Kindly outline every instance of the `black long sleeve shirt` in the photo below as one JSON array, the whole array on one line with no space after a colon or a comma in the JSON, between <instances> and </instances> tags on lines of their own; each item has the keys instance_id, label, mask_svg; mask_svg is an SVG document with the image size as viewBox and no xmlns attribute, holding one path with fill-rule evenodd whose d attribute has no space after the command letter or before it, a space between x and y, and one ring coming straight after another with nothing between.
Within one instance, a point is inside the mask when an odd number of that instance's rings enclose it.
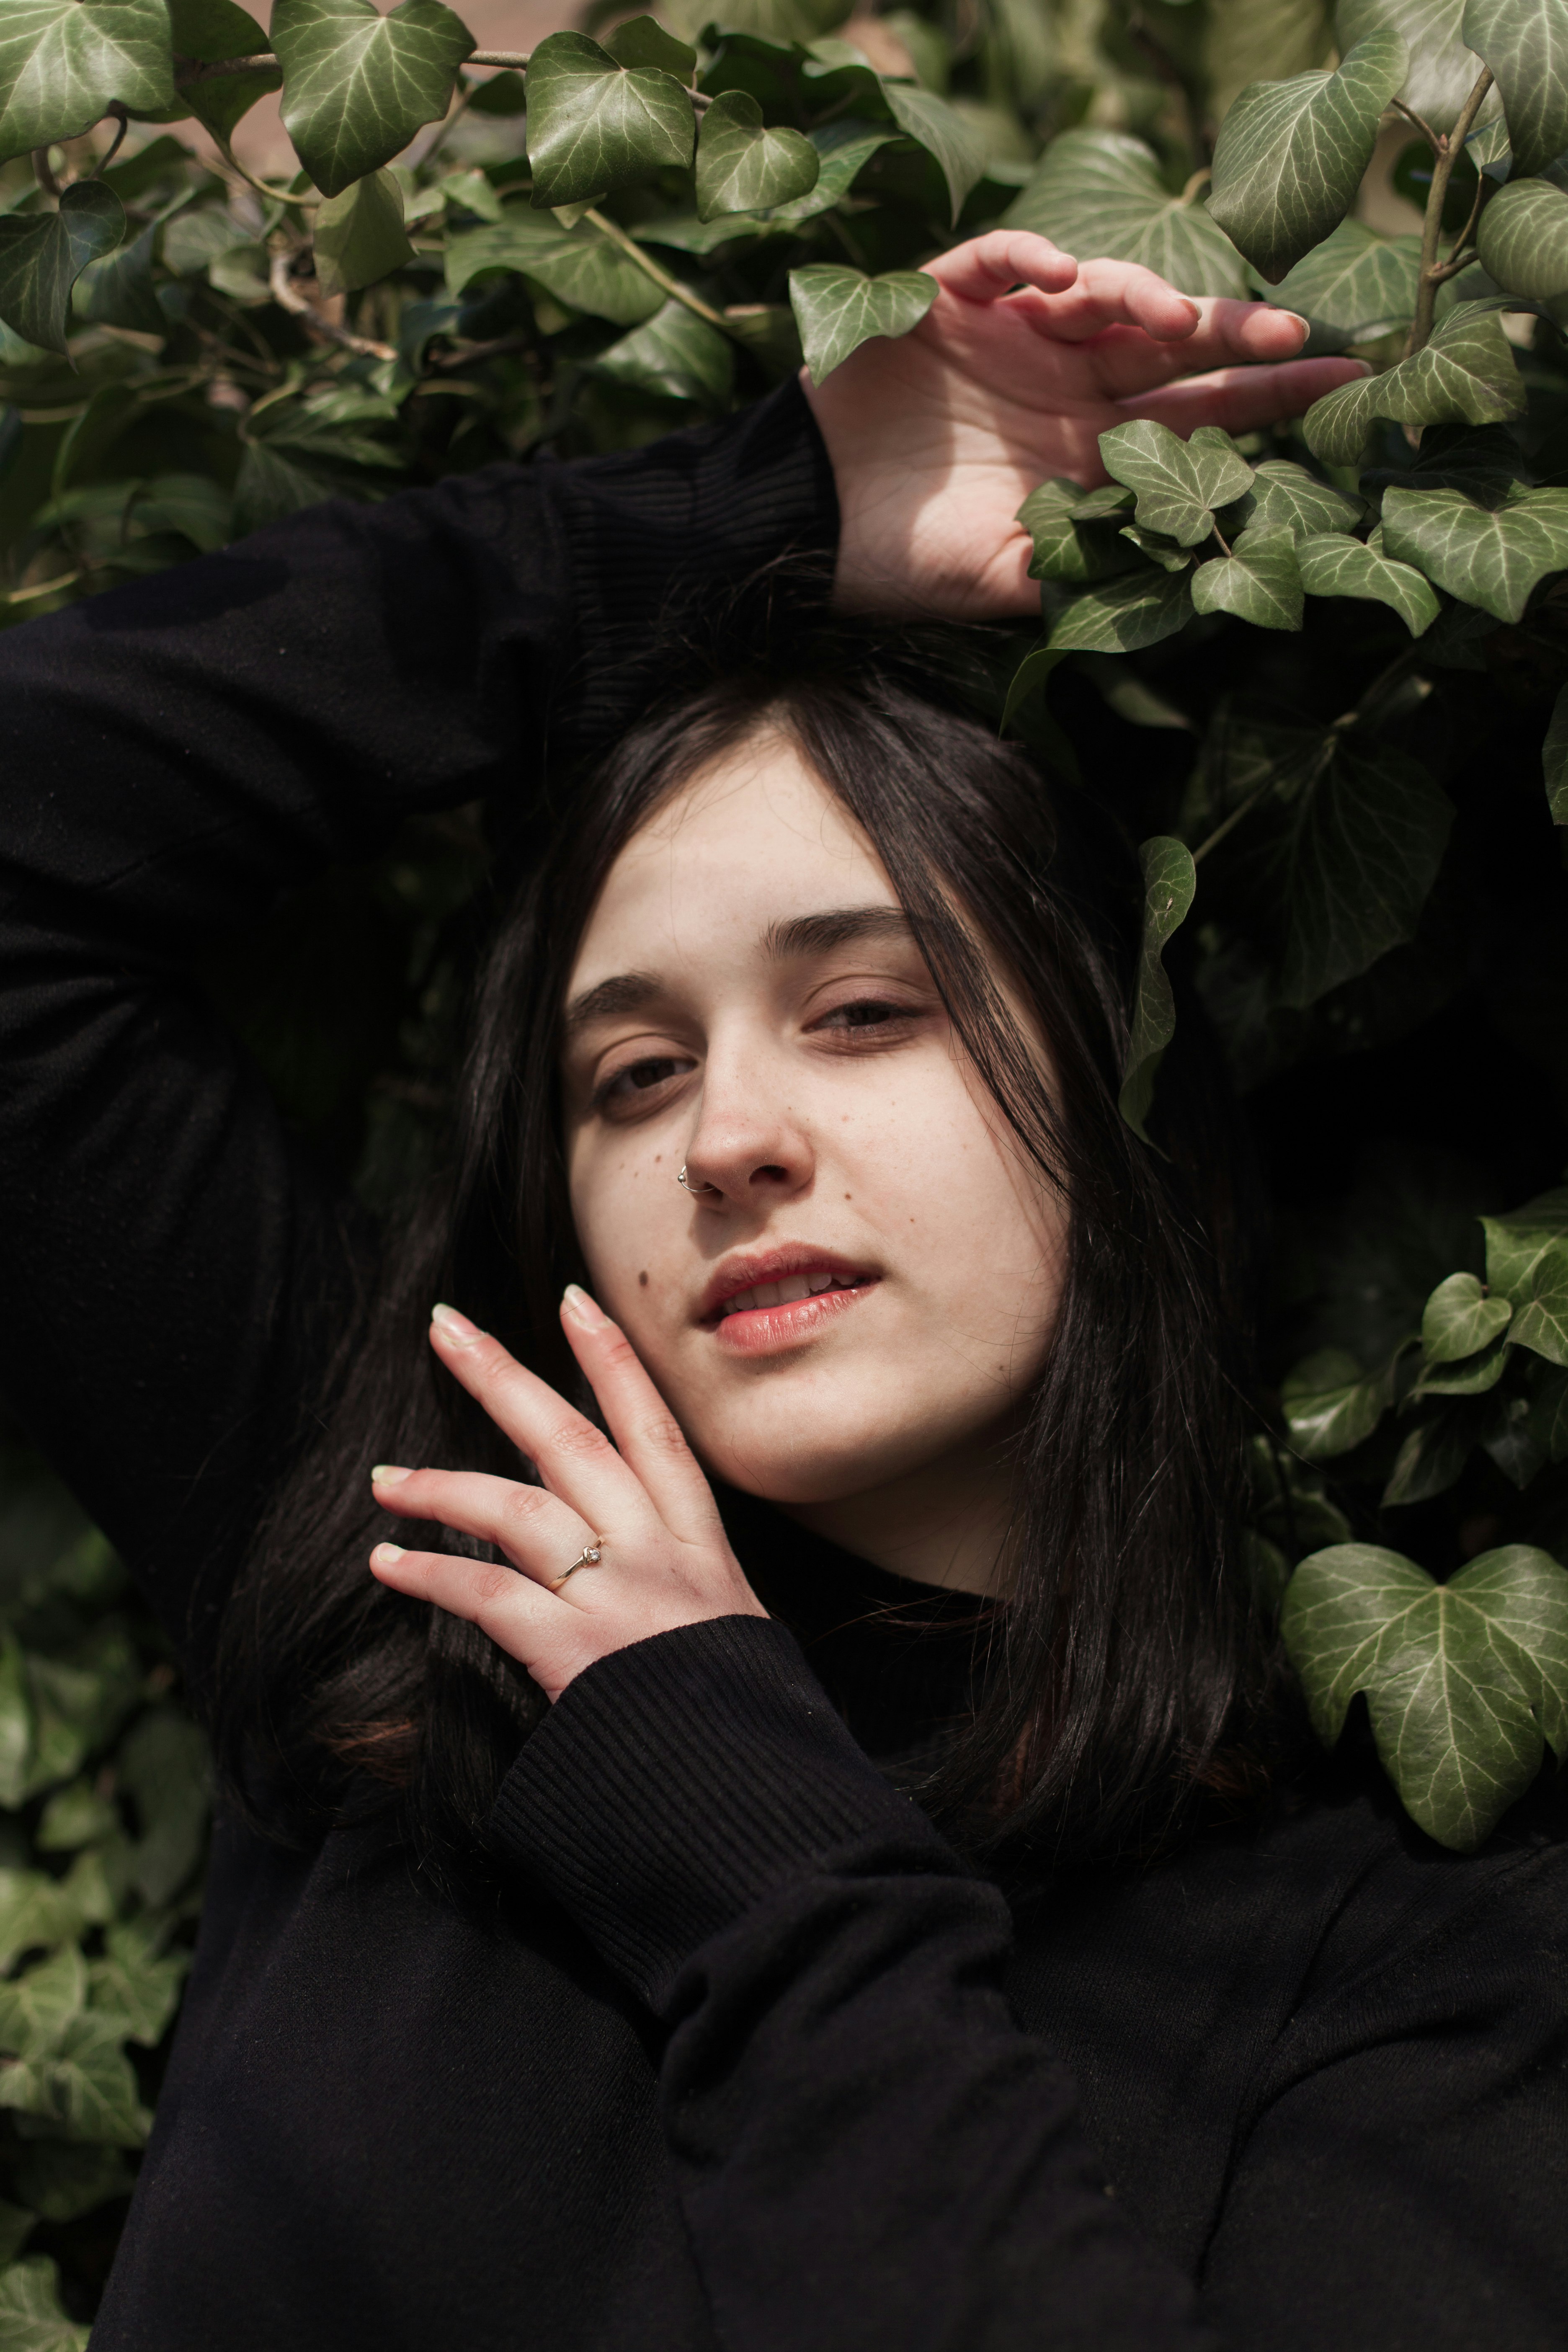
<instances>
[{"instance_id":1,"label":"black long sleeve shirt","mask_svg":"<svg viewBox=\"0 0 1568 2352\"><path fill-rule=\"evenodd\" d=\"M493 1824L511 1873L502 1916L481 1926L430 1894L384 1828L346 1830L298 1854L220 1822L195 1973L94 2352L1562 2352L1568 2320L1568 1848L1521 1836L1463 1860L1426 1842L1379 1785L1339 1787L1144 1870L1079 1872L1003 1897L877 1769L958 1703L968 1654L954 1606L750 1509L737 1537L773 1618L711 1622L631 1647L581 1675L521 1751L502 1787ZM353 1243L353 1221L182 975L195 951L325 861L372 853L407 813L538 788L550 748L614 728L652 607L834 532L831 477L805 406L792 388L736 424L583 466L503 467L369 509L335 506L0 639L0 1248L10 1401L127 1558L180 1640L200 1640L192 1595L217 1592L290 1445Z\"/></svg>"}]
</instances>

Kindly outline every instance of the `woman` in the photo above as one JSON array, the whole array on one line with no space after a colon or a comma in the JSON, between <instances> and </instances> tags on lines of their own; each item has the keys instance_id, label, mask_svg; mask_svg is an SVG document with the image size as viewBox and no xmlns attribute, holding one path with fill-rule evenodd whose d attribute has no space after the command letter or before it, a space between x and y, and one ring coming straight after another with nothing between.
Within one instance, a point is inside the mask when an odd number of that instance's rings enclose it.
<instances>
[{"instance_id":1,"label":"woman","mask_svg":"<svg viewBox=\"0 0 1568 2352\"><path fill-rule=\"evenodd\" d=\"M820 388L629 459L498 472L366 513L330 509L5 641L8 1107L1 1135L14 1403L111 1534L180 1640L229 1769L195 1971L96 2347L850 2347L1548 2345L1563 2333L1561 1848L1521 1842L1468 1863L1436 1853L1355 1780L1226 1829L1203 1801L1247 1783L1272 1727L1269 1669L1230 1554L1224 1171L1203 1165L1201 1077L1172 1087L1167 1171L1112 1116L1131 943L1115 854L973 723L913 692L897 657L728 677L641 719L655 610L712 597L786 547L837 553L841 603L958 614L1016 610L1026 595L1016 505L1042 473L1092 477L1092 434L1129 412L1244 427L1343 380L1335 362L1183 380L1184 360L1285 359L1300 324L1245 305L1190 305L1142 274L994 236L946 257L929 321L900 347L871 345ZM452 1191L384 1260L181 986L180 956L323 857L363 853L406 810L530 793L568 753L614 745L498 940L477 1010Z\"/></svg>"}]
</instances>

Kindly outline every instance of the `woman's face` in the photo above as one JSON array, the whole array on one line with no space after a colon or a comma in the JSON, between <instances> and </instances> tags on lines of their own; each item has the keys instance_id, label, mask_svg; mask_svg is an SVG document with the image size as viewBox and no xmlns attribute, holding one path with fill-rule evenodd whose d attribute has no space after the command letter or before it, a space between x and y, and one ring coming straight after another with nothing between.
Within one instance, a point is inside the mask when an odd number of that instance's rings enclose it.
<instances>
[{"instance_id":1,"label":"woman's face","mask_svg":"<svg viewBox=\"0 0 1568 2352\"><path fill-rule=\"evenodd\" d=\"M619 855L586 926L570 982L563 1060L566 1141L573 1212L595 1297L626 1332L710 1474L784 1506L868 1555L921 1574L921 1528L945 1494L1005 1487L1003 1445L1045 1355L1058 1296L1063 1218L962 1052L875 850L785 738L759 734L681 791ZM948 1548L932 1580L984 1584Z\"/></svg>"}]
</instances>

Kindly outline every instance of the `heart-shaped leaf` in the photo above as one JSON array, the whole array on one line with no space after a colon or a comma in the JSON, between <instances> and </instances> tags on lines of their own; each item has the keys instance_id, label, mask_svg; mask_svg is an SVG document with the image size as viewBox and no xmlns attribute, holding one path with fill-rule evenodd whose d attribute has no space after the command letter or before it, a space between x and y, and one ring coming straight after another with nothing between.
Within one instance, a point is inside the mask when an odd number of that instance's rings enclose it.
<instances>
[{"instance_id":1,"label":"heart-shaped leaf","mask_svg":"<svg viewBox=\"0 0 1568 2352\"><path fill-rule=\"evenodd\" d=\"M119 198L99 182L79 182L65 189L57 212L26 215L0 215L0 318L30 343L64 354L73 285L88 265L121 246L126 219Z\"/></svg>"},{"instance_id":2,"label":"heart-shaped leaf","mask_svg":"<svg viewBox=\"0 0 1568 2352\"><path fill-rule=\"evenodd\" d=\"M112 100L142 113L159 113L176 104L166 0L7 0L0 14L0 161L82 132L101 118Z\"/></svg>"},{"instance_id":3,"label":"heart-shaped leaf","mask_svg":"<svg viewBox=\"0 0 1568 2352\"><path fill-rule=\"evenodd\" d=\"M1252 469L1219 427L1201 427L1187 440L1153 420L1140 419L1100 435L1100 460L1115 480L1135 490L1138 523L1191 547L1208 538L1214 530L1214 509L1247 495L1252 485Z\"/></svg>"},{"instance_id":4,"label":"heart-shaped leaf","mask_svg":"<svg viewBox=\"0 0 1568 2352\"><path fill-rule=\"evenodd\" d=\"M1296 1366L1282 1385L1281 1400L1291 1443L1297 1453L1312 1461L1331 1459L1361 1444L1374 1430L1393 1399L1392 1365L1369 1374L1346 1349L1327 1349L1317 1352Z\"/></svg>"},{"instance_id":5,"label":"heart-shaped leaf","mask_svg":"<svg viewBox=\"0 0 1568 2352\"><path fill-rule=\"evenodd\" d=\"M1226 611L1258 626L1294 631L1301 626L1304 607L1302 583L1297 562L1295 539L1288 529L1259 524L1244 530L1234 542L1228 557L1202 563L1192 579L1193 606L1197 613Z\"/></svg>"},{"instance_id":6,"label":"heart-shaped leaf","mask_svg":"<svg viewBox=\"0 0 1568 2352\"><path fill-rule=\"evenodd\" d=\"M1276 289L1272 299L1346 341L1366 341L1408 321L1415 312L1420 251L1419 236L1380 236L1358 220L1347 218L1292 268Z\"/></svg>"},{"instance_id":7,"label":"heart-shaped leaf","mask_svg":"<svg viewBox=\"0 0 1568 2352\"><path fill-rule=\"evenodd\" d=\"M1129 571L1137 559L1121 542L1114 520L1080 520L1076 513L1085 497L1080 486L1068 479L1055 478L1040 484L1020 507L1016 520L1030 535L1034 551L1028 576L1079 585Z\"/></svg>"},{"instance_id":8,"label":"heart-shaped leaf","mask_svg":"<svg viewBox=\"0 0 1568 2352\"><path fill-rule=\"evenodd\" d=\"M1257 81L1239 95L1224 121L1215 150L1210 214L1269 282L1277 282L1344 217L1370 163L1384 110L1406 77L1407 55L1405 40L1393 28L1380 28L1355 44L1333 73L1310 72L1281 81Z\"/></svg>"},{"instance_id":9,"label":"heart-shaped leaf","mask_svg":"<svg viewBox=\"0 0 1568 2352\"><path fill-rule=\"evenodd\" d=\"M400 152L421 126L446 115L458 68L476 45L458 17L439 0L404 0L384 17L370 0L274 0L270 41L284 76L282 118L304 168L323 195L335 196Z\"/></svg>"},{"instance_id":10,"label":"heart-shaped leaf","mask_svg":"<svg viewBox=\"0 0 1568 2352\"><path fill-rule=\"evenodd\" d=\"M1459 1852L1476 1848L1534 1778L1548 1743L1561 1756L1568 1746L1568 1575L1546 1552L1518 1544L1482 1555L1442 1586L1401 1554L1365 1544L1346 1544L1312 1554L1298 1567L1287 1593L1280 1627L1320 1739L1331 1747L1338 1738L1352 1697L1364 1691L1378 1754L1407 1811L1436 1841Z\"/></svg>"},{"instance_id":11,"label":"heart-shaped leaf","mask_svg":"<svg viewBox=\"0 0 1568 2352\"><path fill-rule=\"evenodd\" d=\"M693 160L695 121L690 95L670 73L652 67L623 67L599 43L578 32L552 33L531 52L528 72L528 147L535 206L551 208L588 202L666 167L685 168Z\"/></svg>"},{"instance_id":12,"label":"heart-shaped leaf","mask_svg":"<svg viewBox=\"0 0 1568 2352\"><path fill-rule=\"evenodd\" d=\"M917 326L936 297L936 280L927 273L904 269L868 278L855 268L820 263L790 272L790 298L808 369L818 385L865 341L874 337L900 338Z\"/></svg>"},{"instance_id":13,"label":"heart-shaped leaf","mask_svg":"<svg viewBox=\"0 0 1568 2352\"><path fill-rule=\"evenodd\" d=\"M1184 547L1164 535L1149 530L1134 521L1121 527L1118 534L1119 538L1128 542L1144 557L1169 572L1187 570L1195 561L1193 549Z\"/></svg>"},{"instance_id":14,"label":"heart-shaped leaf","mask_svg":"<svg viewBox=\"0 0 1568 2352\"><path fill-rule=\"evenodd\" d=\"M1029 229L1048 236L1068 252L1143 264L1188 294L1246 297L1248 288L1242 257L1201 204L1167 192L1154 157L1144 142L1115 131L1081 128L1066 131L1051 142L1030 180L1002 218L1004 226Z\"/></svg>"},{"instance_id":15,"label":"heart-shaped leaf","mask_svg":"<svg viewBox=\"0 0 1568 2352\"><path fill-rule=\"evenodd\" d=\"M1440 321L1427 345L1384 373L1345 384L1316 402L1307 414L1303 429L1310 450L1326 464L1354 465L1379 416L1417 425L1454 420L1482 425L1522 413L1526 399L1512 352L1492 306L1484 302L1461 304Z\"/></svg>"},{"instance_id":16,"label":"heart-shaped leaf","mask_svg":"<svg viewBox=\"0 0 1568 2352\"><path fill-rule=\"evenodd\" d=\"M1541 172L1568 147L1568 0L1466 0L1461 28L1464 44L1489 66L1502 96L1511 152L1513 182Z\"/></svg>"},{"instance_id":17,"label":"heart-shaped leaf","mask_svg":"<svg viewBox=\"0 0 1568 2352\"><path fill-rule=\"evenodd\" d=\"M1447 593L1505 621L1519 622L1531 592L1541 579L1568 568L1568 488L1515 488L1496 508L1479 505L1459 489L1389 489L1383 507L1384 546L1390 557L1416 565Z\"/></svg>"},{"instance_id":18,"label":"heart-shaped leaf","mask_svg":"<svg viewBox=\"0 0 1568 2352\"><path fill-rule=\"evenodd\" d=\"M1513 1311L1508 1299L1489 1295L1475 1274L1461 1272L1450 1276L1430 1294L1423 1312L1422 1339L1426 1364L1444 1364L1459 1361L1489 1347L1508 1326Z\"/></svg>"},{"instance_id":19,"label":"heart-shaped leaf","mask_svg":"<svg viewBox=\"0 0 1568 2352\"><path fill-rule=\"evenodd\" d=\"M1047 646L1053 654L1072 650L1106 653L1131 652L1177 632L1193 615L1187 572L1173 573L1142 565L1135 571L1074 597L1057 614Z\"/></svg>"},{"instance_id":20,"label":"heart-shaped leaf","mask_svg":"<svg viewBox=\"0 0 1568 2352\"><path fill-rule=\"evenodd\" d=\"M1176 1018L1173 994L1163 961L1163 948L1189 913L1195 892L1196 874L1192 856L1184 844L1172 836L1157 836L1142 843L1139 853L1145 896L1139 967L1120 1098L1121 1116L1145 1143L1152 1143L1146 1128L1159 1065L1175 1033Z\"/></svg>"},{"instance_id":21,"label":"heart-shaped leaf","mask_svg":"<svg viewBox=\"0 0 1568 2352\"><path fill-rule=\"evenodd\" d=\"M1415 637L1423 634L1438 616L1440 606L1436 594L1422 572L1408 564L1394 561L1352 538L1337 534L1303 540L1296 549L1301 585L1309 595L1379 601L1396 612Z\"/></svg>"},{"instance_id":22,"label":"heart-shaped leaf","mask_svg":"<svg viewBox=\"0 0 1568 2352\"><path fill-rule=\"evenodd\" d=\"M1568 1239L1558 1239L1542 1251L1534 1263L1527 1285L1513 1292L1514 1308L1509 1339L1516 1345L1527 1347L1558 1366L1568 1366Z\"/></svg>"},{"instance_id":23,"label":"heart-shaped leaf","mask_svg":"<svg viewBox=\"0 0 1568 2352\"><path fill-rule=\"evenodd\" d=\"M691 312L684 304L671 299L653 316L604 352L595 363L595 369L663 396L695 401L716 411L727 402L732 384L734 347L727 337Z\"/></svg>"},{"instance_id":24,"label":"heart-shaped leaf","mask_svg":"<svg viewBox=\"0 0 1568 2352\"><path fill-rule=\"evenodd\" d=\"M486 269L499 268L524 273L566 306L626 327L639 323L659 310L667 297L630 258L592 225L583 221L568 231L551 218L510 206L502 222L466 233L449 241L446 259L447 286L456 297Z\"/></svg>"},{"instance_id":25,"label":"heart-shaped leaf","mask_svg":"<svg viewBox=\"0 0 1568 2352\"><path fill-rule=\"evenodd\" d=\"M697 69L697 50L663 29L653 16L645 15L621 22L606 34L602 46L617 63L626 68L650 67L664 70L683 82L689 82Z\"/></svg>"},{"instance_id":26,"label":"heart-shaped leaf","mask_svg":"<svg viewBox=\"0 0 1568 2352\"><path fill-rule=\"evenodd\" d=\"M1252 469L1251 488L1226 510L1226 526L1240 529L1261 527L1285 529L1299 541L1327 533L1350 532L1364 511L1364 502L1325 484L1302 467L1285 459L1267 459Z\"/></svg>"},{"instance_id":27,"label":"heart-shaped leaf","mask_svg":"<svg viewBox=\"0 0 1568 2352\"><path fill-rule=\"evenodd\" d=\"M1546 181L1528 180L1510 184L1493 195L1481 215L1477 246L1482 266L1501 288L1521 297L1549 298L1568 291L1568 194Z\"/></svg>"},{"instance_id":28,"label":"heart-shaped leaf","mask_svg":"<svg viewBox=\"0 0 1568 2352\"><path fill-rule=\"evenodd\" d=\"M327 200L317 210L314 226L314 255L318 285L325 294L352 291L378 280L414 257L405 226L402 191L390 171L382 169L358 181L340 195Z\"/></svg>"},{"instance_id":29,"label":"heart-shaped leaf","mask_svg":"<svg viewBox=\"0 0 1568 2352\"><path fill-rule=\"evenodd\" d=\"M955 226L965 199L985 173L985 148L969 123L941 98L912 84L887 81L881 84L881 95L900 129L933 156L943 175L951 204L951 224Z\"/></svg>"},{"instance_id":30,"label":"heart-shaped leaf","mask_svg":"<svg viewBox=\"0 0 1568 2352\"><path fill-rule=\"evenodd\" d=\"M816 185L821 159L811 141L795 129L764 129L761 106L749 94L733 90L716 99L704 115L697 142L696 190L699 218L706 223L718 215L758 211L805 196Z\"/></svg>"},{"instance_id":31,"label":"heart-shaped leaf","mask_svg":"<svg viewBox=\"0 0 1568 2352\"><path fill-rule=\"evenodd\" d=\"M770 211L770 223L777 227L790 226L819 214L846 196L871 157L899 136L890 129L851 120L816 126L808 135L819 156L818 177L808 194Z\"/></svg>"},{"instance_id":32,"label":"heart-shaped leaf","mask_svg":"<svg viewBox=\"0 0 1568 2352\"><path fill-rule=\"evenodd\" d=\"M1568 686L1560 690L1555 700L1543 745L1543 770L1548 804L1554 824L1568 824Z\"/></svg>"}]
</instances>

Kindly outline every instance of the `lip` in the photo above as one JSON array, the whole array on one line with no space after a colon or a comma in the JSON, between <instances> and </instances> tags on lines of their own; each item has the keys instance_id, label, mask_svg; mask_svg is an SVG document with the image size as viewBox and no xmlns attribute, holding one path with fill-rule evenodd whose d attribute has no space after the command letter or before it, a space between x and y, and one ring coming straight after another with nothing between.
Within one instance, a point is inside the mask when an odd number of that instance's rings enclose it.
<instances>
[{"instance_id":1,"label":"lip","mask_svg":"<svg viewBox=\"0 0 1568 2352\"><path fill-rule=\"evenodd\" d=\"M802 1243L762 1252L733 1254L716 1271L704 1294L696 1318L728 1352L766 1353L811 1339L845 1312L865 1300L879 1282L879 1275L863 1263ZM803 1276L824 1279L832 1286L788 1302L732 1309L731 1302L751 1290Z\"/></svg>"}]
</instances>

